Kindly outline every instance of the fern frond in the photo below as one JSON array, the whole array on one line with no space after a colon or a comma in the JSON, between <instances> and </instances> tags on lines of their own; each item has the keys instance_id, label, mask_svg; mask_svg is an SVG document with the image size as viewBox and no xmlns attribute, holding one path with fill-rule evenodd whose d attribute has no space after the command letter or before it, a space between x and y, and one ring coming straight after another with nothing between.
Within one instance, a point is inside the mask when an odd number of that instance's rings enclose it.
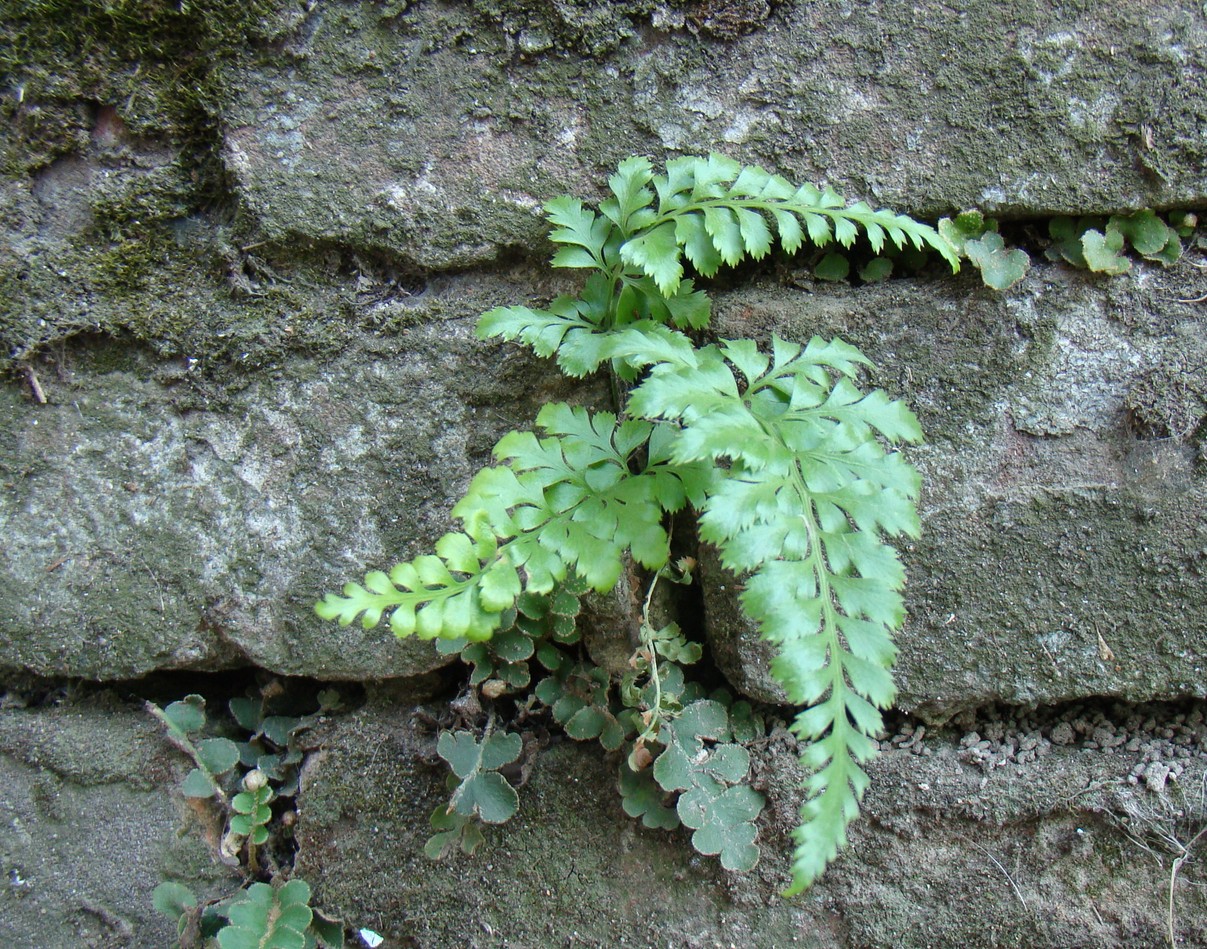
<instances>
[{"instance_id":1,"label":"fern frond","mask_svg":"<svg viewBox=\"0 0 1207 949\"><path fill-rule=\"evenodd\" d=\"M560 369L569 376L577 378L593 373L605 358L603 354L607 338L607 322L610 287L602 275L597 274L588 279L582 297L578 299L562 296L556 297L545 311L522 306L498 307L483 314L477 326L477 336L482 339L496 336L525 343L544 359L555 355Z\"/></svg>"},{"instance_id":2,"label":"fern frond","mask_svg":"<svg viewBox=\"0 0 1207 949\"><path fill-rule=\"evenodd\" d=\"M307 932L314 914L308 905L311 893L309 886L302 880L291 880L277 889L265 883L253 883L243 894L241 899L232 903L227 911L230 923L218 933L217 941L221 949L302 949L308 944Z\"/></svg>"},{"instance_id":3,"label":"fern frond","mask_svg":"<svg viewBox=\"0 0 1207 949\"><path fill-rule=\"evenodd\" d=\"M885 209L875 210L862 201L849 205L831 189L822 191L809 184L799 188L757 166L743 166L715 154L707 158L689 157L670 161L665 175L652 175L642 181L652 183L658 199L657 209L645 217L629 218L619 256L624 263L651 277L664 294L674 294L682 277L684 255L700 275L713 276L723 263L732 267L747 256L759 260L771 251L777 237L785 251L792 254L808 241L821 248L834 241L849 248L862 232L876 254L889 242L899 249L909 246L933 249L958 271L958 256L934 228Z\"/></svg>"},{"instance_id":4,"label":"fern frond","mask_svg":"<svg viewBox=\"0 0 1207 949\"><path fill-rule=\"evenodd\" d=\"M653 177L653 168L649 160L643 157L632 157L620 163L616 173L609 178L609 187L614 196L601 203L600 210L619 230L624 238L648 225L653 218L654 212L650 207L654 196L648 186Z\"/></svg>"},{"instance_id":5,"label":"fern frond","mask_svg":"<svg viewBox=\"0 0 1207 949\"><path fill-rule=\"evenodd\" d=\"M609 362L616 377L635 384L617 416L554 403L541 411L535 432L512 432L495 446L496 465L480 471L453 512L462 527L441 537L434 553L367 576L317 605L319 615L347 624L358 617L367 628L387 616L395 634L460 641L483 640L513 621L519 633L492 646L500 661L526 661L533 653L534 603L591 587L603 593L619 580L623 554L657 571L670 557L663 515L690 505L699 514L700 538L717 546L724 566L747 576L741 607L780 652L770 668L792 702L807 706L792 727L808 743L802 759L809 772L793 868L793 894L814 881L841 848L868 781L862 766L873 756L882 710L894 700L892 634L903 622L903 569L887 538L918 535L918 475L892 447L921 440L919 422L904 404L857 385L868 359L843 341L813 339L804 347L775 337L769 354L747 339L697 346L683 331L707 326L710 302L686 275L689 264L702 277L779 246L791 254L807 243L851 245L861 234L878 254L886 245L934 250L958 270L955 249L931 227L809 185L795 187L780 176L715 155L672 160L660 175L644 157L621 163L597 212L566 196L546 204L557 266L591 270L580 298L558 297L545 309L501 306L483 315L477 333L522 342L578 378ZM748 866L753 836L716 841L698 814L705 852L728 848L730 866ZM560 610L553 627L570 636L574 611ZM562 663L547 642L541 661L552 671Z\"/></svg>"},{"instance_id":6,"label":"fern frond","mask_svg":"<svg viewBox=\"0 0 1207 949\"><path fill-rule=\"evenodd\" d=\"M664 512L702 498L701 474L690 465L679 466L657 457L634 475L629 465L649 440L654 425L644 420L617 421L615 415L557 403L544 406L536 421L544 436L529 432L511 432L500 440L494 452L501 464L480 471L452 513L463 522L464 530L447 533L437 542L436 552L396 566L388 574L372 570L361 584L347 583L341 595L330 593L315 607L321 616L347 625L357 618L369 629L387 615L395 635L480 641L490 637L524 590L542 595L575 573L600 593L611 589L619 578L625 551L648 569L657 569L669 559L669 541L661 522Z\"/></svg>"},{"instance_id":7,"label":"fern frond","mask_svg":"<svg viewBox=\"0 0 1207 949\"><path fill-rule=\"evenodd\" d=\"M585 208L580 200L563 196L545 203L546 216L554 226L550 234L550 241L564 245L556 253L551 262L554 267L605 269L604 248L612 230L608 220Z\"/></svg>"},{"instance_id":8,"label":"fern frond","mask_svg":"<svg viewBox=\"0 0 1207 949\"><path fill-rule=\"evenodd\" d=\"M809 706L797 719L793 729L810 743L804 761L811 772L797 842L792 893L808 887L845 843L846 825L856 816L867 778L860 765L872 755L871 736L882 728L880 710L890 705L896 692L889 672L895 653L891 634L902 623L904 570L883 537L920 532L914 506L920 483L913 469L881 443L921 440L919 425L909 409L880 392L862 393L849 378L866 359L845 342L813 340L805 349L776 338L769 357L748 341L726 342L697 351L694 362L673 358L655 365L630 398L633 412L680 426L667 451L677 463L723 462L726 474L713 484L700 514L700 537L719 548L723 565L737 572L752 572L740 600L743 608L780 652L770 668L792 702Z\"/></svg>"}]
</instances>

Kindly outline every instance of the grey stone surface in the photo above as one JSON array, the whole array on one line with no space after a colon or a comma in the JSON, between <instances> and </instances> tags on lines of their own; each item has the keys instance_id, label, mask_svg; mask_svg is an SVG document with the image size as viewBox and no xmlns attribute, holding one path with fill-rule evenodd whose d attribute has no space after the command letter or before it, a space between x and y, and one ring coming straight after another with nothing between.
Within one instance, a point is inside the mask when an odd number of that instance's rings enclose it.
<instances>
[{"instance_id":1,"label":"grey stone surface","mask_svg":"<svg viewBox=\"0 0 1207 949\"><path fill-rule=\"evenodd\" d=\"M177 832L190 821L175 789L186 770L184 758L172 749L149 714L108 697L53 707L0 709L0 861L5 878L0 890L0 944L13 949L159 949L174 944L175 924L152 908L151 892L164 878L186 882L200 899L223 894L238 886L213 860L201 836Z\"/></svg>"},{"instance_id":2,"label":"grey stone surface","mask_svg":"<svg viewBox=\"0 0 1207 949\"><path fill-rule=\"evenodd\" d=\"M1204 456L1206 310L1199 252L1170 272L1146 267L1113 281L1045 266L1003 297L965 278L834 288L780 269L719 299L717 332L730 336L844 334L877 358L876 380L917 407L930 441L910 454L926 476L923 541L907 549L910 615L897 668L903 709L965 730L889 736L849 851L805 899L785 904L787 836L800 802L795 750L781 732L756 750L756 779L771 803L761 822L763 861L752 875L731 878L677 837L642 831L620 813L613 761L567 741L536 753L517 816L476 860L431 865L420 853L431 811L446 797L432 739L408 720L416 675L439 663L429 647L317 622L310 606L326 589L425 548L446 528L448 507L498 436L550 398L598 399L512 349L472 341L472 319L491 305L548 299L564 285L526 268L548 252L539 204L560 192L597 197L619 158L718 151L873 202L932 217L973 205L1007 218L1207 205L1207 21L1198 3L1079 3L599 2L272 0L131 3L8 4L0 60L0 340L6 373L0 392L0 672L111 678L246 666L329 679L385 679L362 712L329 725L306 769L297 827L298 873L316 886L316 904L403 945L1050 946L1164 946L1170 864L1202 828L1202 742L1183 742L1166 707L1143 729L1171 736L1163 751L1078 717L1015 737L966 711L993 702L1046 704L1088 696L1204 696L1207 610ZM217 878L204 844L175 836L180 761L141 712L120 703L70 703L62 708L0 708L0 943L7 947L164 947L172 932L150 909L149 890L164 876L207 887ZM776 697L733 612L732 588L704 559L707 618L721 668L746 693ZM1191 859L1175 896L1182 944L1205 944L1202 873ZM615 641L587 637L593 655L623 669L632 609L620 610Z\"/></svg>"},{"instance_id":3,"label":"grey stone surface","mask_svg":"<svg viewBox=\"0 0 1207 949\"><path fill-rule=\"evenodd\" d=\"M416 728L407 708L377 705L331 725L322 737L324 751L308 760L299 801L297 870L315 885L315 903L387 938L383 947L598 945L890 947L902 949L995 945L1021 947L1163 946L1168 875L1160 833L1186 842L1206 818L1198 794L1202 757L1186 759L1181 782L1160 793L1126 781L1140 752L1104 752L1081 738L1053 748L1050 724L1031 729L1042 754L1020 765L999 750L992 759L978 759L967 737L909 734L884 742L885 753L872 767L872 787L847 852L806 896L786 902L777 895L787 883L788 830L795 824L800 797L794 742L780 729L755 750L754 780L769 802L759 822L762 860L750 874L729 874L692 850L684 833L646 831L624 815L615 788L616 761L601 754L596 743L563 743L534 755L516 817L502 827L486 829L487 842L472 858L457 853L436 864L422 854L431 811L448 800L433 734ZM1202 937L1202 895L1193 877L1177 893L1177 931L1188 945Z\"/></svg>"},{"instance_id":4,"label":"grey stone surface","mask_svg":"<svg viewBox=\"0 0 1207 949\"><path fill-rule=\"evenodd\" d=\"M732 293L720 302L715 327L720 336L841 336L864 348L879 367L875 381L913 404L927 434L927 445L907 451L923 475L923 539L900 546L907 568L907 618L897 665L900 708L934 719L993 702L1043 705L1096 694L1137 700L1207 694L1207 529L1201 432L1207 376L1202 370L1207 321L1200 303L1202 276L1188 265L1168 270L1144 267L1127 277L1105 278L1043 266L1005 295L984 291L967 279L941 285L905 281L838 291L810 284L795 289L769 285ZM766 672L767 651L735 609L732 579L705 558L709 633L722 666L738 688L768 701L783 699ZM1198 366L1171 387L1169 366Z\"/></svg>"},{"instance_id":5,"label":"grey stone surface","mask_svg":"<svg viewBox=\"0 0 1207 949\"><path fill-rule=\"evenodd\" d=\"M91 338L37 364L45 405L7 386L0 402L0 531L23 542L11 546L2 568L0 668L103 679L132 678L156 669L216 669L251 663L278 672L337 680L417 675L447 662L429 643L396 640L384 627L371 631L320 622L311 607L323 593L429 546L449 525L448 510L503 430L531 422L535 398L564 394L555 381L543 386L523 353L473 342L470 319L419 319L434 307L432 300L412 306L418 325L388 340L368 337L329 358L288 358L272 370L214 386L188 359L161 360L131 346Z\"/></svg>"},{"instance_id":6,"label":"grey stone surface","mask_svg":"<svg viewBox=\"0 0 1207 949\"><path fill-rule=\"evenodd\" d=\"M619 160L635 152L661 157L719 150L802 181L826 181L855 197L930 216L974 206L1007 217L1091 213L1143 207L1198 206L1206 201L1207 99L1201 78L1207 63L1207 24L1200 8L1177 3L1094 3L851 4L835 2L679 5L419 3L400 8L344 2L318 4L288 40L223 71L225 158L243 201L272 239L308 238L385 250L423 268L465 267L540 242L540 202L562 192L591 195ZM700 30L704 9L728 16L732 29Z\"/></svg>"}]
</instances>

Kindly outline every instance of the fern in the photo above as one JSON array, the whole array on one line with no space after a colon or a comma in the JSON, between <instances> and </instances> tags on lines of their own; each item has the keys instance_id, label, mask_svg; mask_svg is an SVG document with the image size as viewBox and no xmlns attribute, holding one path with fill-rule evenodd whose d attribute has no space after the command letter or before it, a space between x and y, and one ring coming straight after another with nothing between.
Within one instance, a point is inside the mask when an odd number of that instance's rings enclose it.
<instances>
[{"instance_id":1,"label":"fern","mask_svg":"<svg viewBox=\"0 0 1207 949\"><path fill-rule=\"evenodd\" d=\"M307 942L307 932L313 920L313 913L309 905L310 887L302 880L292 880L278 888L262 883L253 883L244 893L243 899L232 904L228 911L230 925L222 929L218 936L219 949L305 949Z\"/></svg>"},{"instance_id":2,"label":"fern","mask_svg":"<svg viewBox=\"0 0 1207 949\"><path fill-rule=\"evenodd\" d=\"M748 257L865 240L877 254L883 247L933 249L957 270L959 257L938 232L905 216L844 201L831 190L794 186L775 174L713 155L673 160L660 175L644 157L625 160L609 180L610 195L595 210L568 196L547 203L556 266L589 270L580 298L558 297L545 309L501 307L482 315L478 335L520 341L576 378L605 368L631 385L619 415L560 404L547 405L537 417L537 432L509 433L495 446L496 465L480 471L453 512L462 528L440 538L434 553L368 576L317 604L321 617L372 626L385 617L397 635L482 642L521 617L520 598L550 594L568 583L605 592L617 584L625 554L653 572L670 559L664 516L690 506L698 514L702 539L717 546L725 567L747 577L740 604L779 651L771 670L793 701L806 706L792 728L807 742L802 760L809 772L789 893L812 884L841 848L868 781L863 765L873 756L883 710L894 699L892 633L903 621L903 569L887 538L918 535L918 476L893 447L922 439L917 420L904 404L856 385L869 360L843 341L813 339L805 347L776 337L767 353L747 339L699 345L686 333L707 327L710 300L686 272L705 278ZM735 794L711 778L689 825L731 868L753 866L752 803L728 813ZM652 813L640 780L628 780L629 795L642 814Z\"/></svg>"}]
</instances>

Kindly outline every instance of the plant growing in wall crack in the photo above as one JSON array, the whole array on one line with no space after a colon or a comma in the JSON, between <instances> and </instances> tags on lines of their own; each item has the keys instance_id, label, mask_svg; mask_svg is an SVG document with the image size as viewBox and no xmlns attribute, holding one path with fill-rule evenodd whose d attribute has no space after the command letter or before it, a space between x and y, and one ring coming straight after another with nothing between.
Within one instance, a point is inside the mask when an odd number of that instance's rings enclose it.
<instances>
[{"instance_id":1,"label":"plant growing in wall crack","mask_svg":"<svg viewBox=\"0 0 1207 949\"><path fill-rule=\"evenodd\" d=\"M161 708L148 701L145 709L163 724L171 741L195 762L181 786L181 791L205 821L216 820L221 832L217 856L228 865L241 867L248 878L271 874L274 883L254 882L225 898L201 905L188 887L178 881L164 881L152 892L155 908L175 920L181 949L216 946L222 949L315 949L319 946L342 949L345 940L342 923L328 919L310 907L311 888L301 879L285 880L272 858L262 859L275 831L274 800L291 797L297 792L297 769L303 759L296 737L315 722L316 716L268 715L272 699L281 691L278 683L270 682L259 698L234 698L229 705L232 720L246 735L239 742L219 732L228 730L222 720L207 717L205 698L195 694ZM329 690L319 694L320 712L338 706L339 694Z\"/></svg>"},{"instance_id":2,"label":"plant growing in wall crack","mask_svg":"<svg viewBox=\"0 0 1207 949\"><path fill-rule=\"evenodd\" d=\"M568 196L547 203L556 266L588 271L579 297L559 296L545 309L505 306L482 315L479 336L519 340L575 378L606 369L614 381L616 413L554 403L539 411L535 432L511 432L494 448L497 464L480 471L452 512L462 526L439 539L434 552L349 584L316 606L323 618L372 626L385 618L396 635L447 639L474 653L475 676L501 696L523 679L532 656L547 672L535 692L572 736L598 738L607 749L629 748L620 783L627 810L653 826L687 825L696 847L735 869L749 868L758 855L752 826L762 801L742 783L749 762L733 737L735 711L685 685L680 667L694 656L677 631L653 628L647 607L631 680L614 689L570 654L577 598L587 589L603 593L617 585L627 555L657 578L672 567L666 517L689 507L698 515L700 539L718 547L723 565L743 578L742 607L779 651L771 670L792 701L805 707L791 727L805 743L802 761L809 773L793 863L793 894L810 885L839 851L869 780L862 766L873 756L882 710L894 700L892 634L903 621L903 569L887 538L918 534L918 475L893 447L921 440L919 424L905 404L858 385L868 359L839 339L797 342L774 337L767 352L749 340L695 341L710 319L710 299L687 272L706 279L748 257L762 259L777 244L790 254L806 244L851 246L861 235L877 254L883 247L931 249L958 268L954 250L933 228L893 214L714 155L670 161L660 175L643 157L626 160L608 182L611 193L595 210ZM472 754L459 747L449 759L460 780ZM475 781L491 779L484 744L479 746ZM470 817L456 802L446 813Z\"/></svg>"}]
</instances>

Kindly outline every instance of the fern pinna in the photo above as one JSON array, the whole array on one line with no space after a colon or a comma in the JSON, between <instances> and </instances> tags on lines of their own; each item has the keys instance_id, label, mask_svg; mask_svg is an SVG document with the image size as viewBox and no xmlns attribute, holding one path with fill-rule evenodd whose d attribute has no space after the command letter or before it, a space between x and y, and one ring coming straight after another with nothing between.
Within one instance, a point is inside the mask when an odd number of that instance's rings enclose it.
<instances>
[{"instance_id":1,"label":"fern pinna","mask_svg":"<svg viewBox=\"0 0 1207 949\"><path fill-rule=\"evenodd\" d=\"M791 894L808 887L837 854L869 779L861 766L873 756L883 710L894 699L892 633L903 621L903 568L886 538L918 535L918 475L892 446L921 440L919 424L905 404L856 385L867 359L849 343L815 338L803 346L775 337L767 353L747 339L699 344L684 332L707 327L711 301L685 272L706 278L748 256L761 259L777 244L790 254L805 244L851 246L861 233L876 253L886 246L934 250L957 269L956 254L933 228L862 202L848 205L831 190L794 186L778 176L715 155L672 160L660 175L644 157L627 159L609 181L611 195L594 210L567 196L547 203L556 267L589 270L579 297L558 297L545 309L501 307L482 315L478 335L520 341L576 378L606 367L627 385L619 415L560 404L546 405L536 419L537 432L510 432L494 448L498 464L480 471L453 512L462 529L445 534L429 554L328 595L316 608L322 617L372 626L386 616L396 635L481 641L516 622L520 597L586 586L605 593L619 581L624 555L655 572L671 557L664 516L690 506L699 516L700 538L718 547L724 566L746 578L740 605L779 650L771 671L801 711L792 728L805 741L806 797L796 838Z\"/></svg>"}]
</instances>

